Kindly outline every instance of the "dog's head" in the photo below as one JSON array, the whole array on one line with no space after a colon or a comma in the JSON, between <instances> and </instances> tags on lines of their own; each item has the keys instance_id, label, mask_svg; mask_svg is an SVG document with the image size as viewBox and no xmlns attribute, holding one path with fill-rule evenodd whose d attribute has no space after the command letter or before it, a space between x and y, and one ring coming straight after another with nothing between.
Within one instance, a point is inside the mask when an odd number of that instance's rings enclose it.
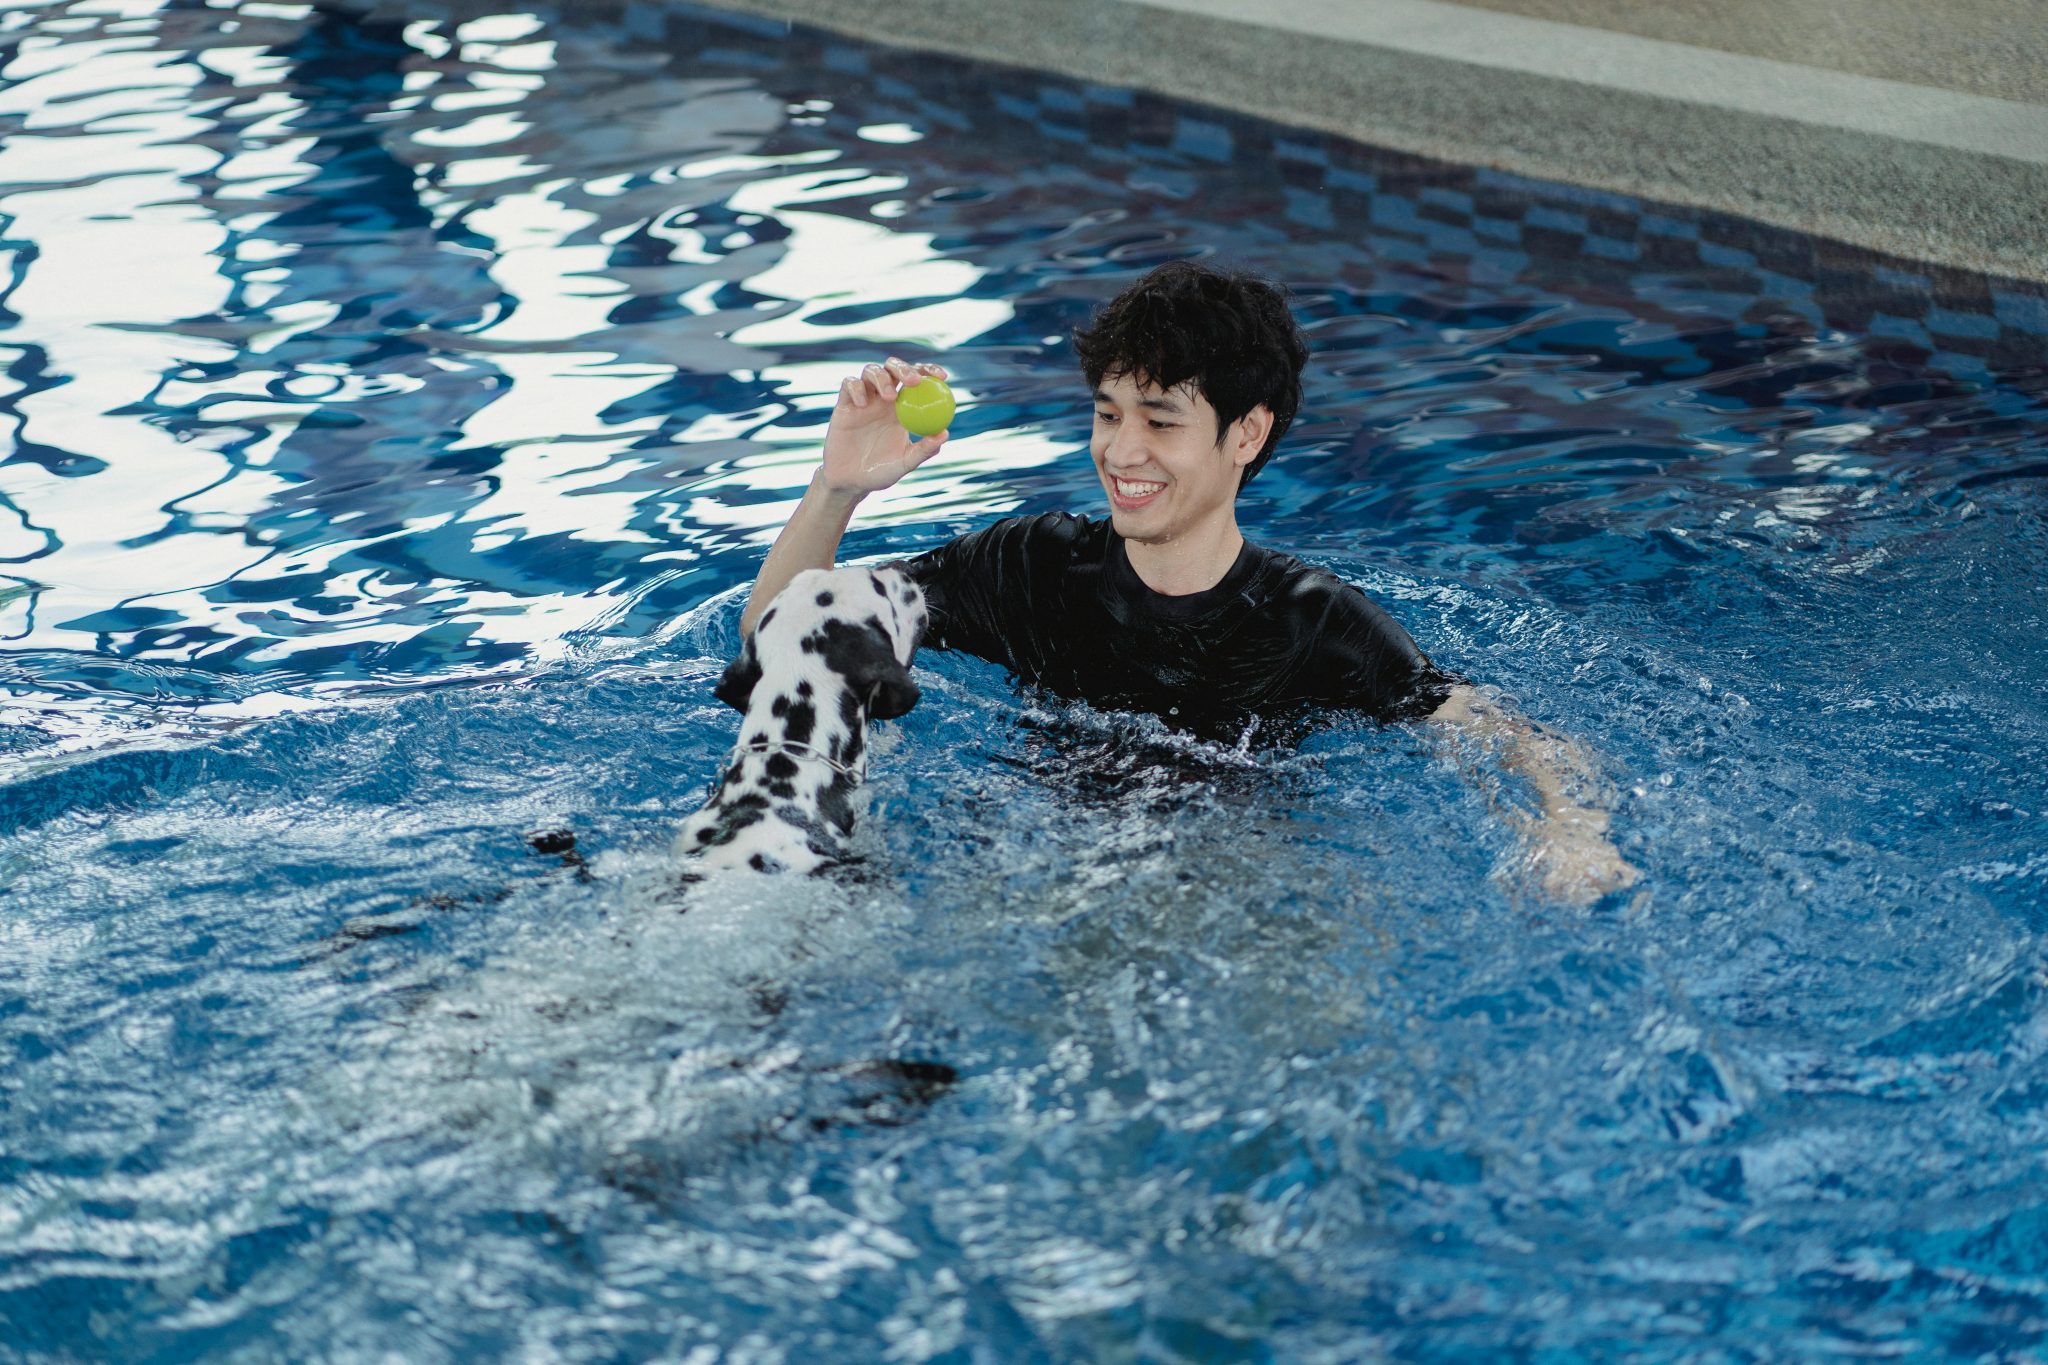
<instances>
[{"instance_id":1,"label":"dog's head","mask_svg":"<svg viewBox=\"0 0 2048 1365\"><path fill-rule=\"evenodd\" d=\"M897 569L845 568L800 571L770 605L715 689L717 697L738 709L748 711L756 689L770 673L794 697L799 682L818 683L804 676L821 668L836 676L844 690L861 703L870 719L891 719L903 715L917 703L921 692L908 671L928 616L921 590Z\"/></svg>"}]
</instances>

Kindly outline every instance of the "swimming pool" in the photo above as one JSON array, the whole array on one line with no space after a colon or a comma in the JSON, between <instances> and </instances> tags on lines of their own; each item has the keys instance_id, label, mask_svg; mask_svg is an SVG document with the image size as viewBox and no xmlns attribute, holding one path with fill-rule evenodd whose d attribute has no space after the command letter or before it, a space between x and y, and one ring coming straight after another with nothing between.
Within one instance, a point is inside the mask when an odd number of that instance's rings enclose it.
<instances>
[{"instance_id":1,"label":"swimming pool","mask_svg":"<svg viewBox=\"0 0 2048 1365\"><path fill-rule=\"evenodd\" d=\"M2048 311L2038 290L1862 259L1773 230L1388 154L1171 102L660 5L503 13L75 0L0 15L0 226L10 455L0 472L0 1359L1790 1359L1867 1353L2022 1360L2048 1324L2046 764ZM735 731L711 693L760 555L801 490L839 376L876 352L944 359L967 405L944 455L863 513L845 552L887 558L1016 511L1097 505L1067 333L1136 272L1208 252L1288 280L1314 345L1303 418L1241 508L1248 534L1361 582L1444 664L1496 685L1599 752L1640 889L1574 912L1523 891L1502 786L1419 731L1340 722L1288 750L1190 745L1147 723L1017 695L991 666L924 655L924 703L878 737L863 886L724 879L677 903L663 851ZM577 831L587 869L529 852L520 832L556 820Z\"/></svg>"}]
</instances>

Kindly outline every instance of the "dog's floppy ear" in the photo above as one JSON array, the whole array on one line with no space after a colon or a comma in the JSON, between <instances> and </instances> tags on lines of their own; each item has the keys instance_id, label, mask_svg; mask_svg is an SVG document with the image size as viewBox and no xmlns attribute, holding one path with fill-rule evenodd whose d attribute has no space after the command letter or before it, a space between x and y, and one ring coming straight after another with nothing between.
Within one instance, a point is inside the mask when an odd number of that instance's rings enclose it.
<instances>
[{"instance_id":1,"label":"dog's floppy ear","mask_svg":"<svg viewBox=\"0 0 2048 1365\"><path fill-rule=\"evenodd\" d=\"M824 641L821 651L828 665L867 703L870 719L895 719L914 707L922 694L905 664L897 659L888 638L877 620L858 625L842 620L832 620L822 626Z\"/></svg>"},{"instance_id":2,"label":"dog's floppy ear","mask_svg":"<svg viewBox=\"0 0 2048 1365\"><path fill-rule=\"evenodd\" d=\"M763 675L756 648L754 634L748 634L745 639L739 655L728 665L713 692L717 698L743 713L748 709L753 691Z\"/></svg>"},{"instance_id":3,"label":"dog's floppy ear","mask_svg":"<svg viewBox=\"0 0 2048 1365\"><path fill-rule=\"evenodd\" d=\"M902 716L914 707L921 698L921 690L905 667L896 658L884 639L880 649L880 662L875 671L869 696L870 717L876 719L893 719Z\"/></svg>"}]
</instances>

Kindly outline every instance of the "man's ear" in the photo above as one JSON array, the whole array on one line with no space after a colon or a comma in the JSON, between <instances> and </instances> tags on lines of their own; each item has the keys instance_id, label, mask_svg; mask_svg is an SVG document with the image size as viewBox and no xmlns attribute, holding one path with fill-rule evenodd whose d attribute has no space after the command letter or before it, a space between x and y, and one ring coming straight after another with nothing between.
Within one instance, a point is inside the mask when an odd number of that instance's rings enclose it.
<instances>
[{"instance_id":1,"label":"man's ear","mask_svg":"<svg viewBox=\"0 0 2048 1365\"><path fill-rule=\"evenodd\" d=\"M755 635L749 634L745 638L739 655L728 665L714 690L714 696L743 713L749 708L752 692L763 676L755 644Z\"/></svg>"},{"instance_id":2,"label":"man's ear","mask_svg":"<svg viewBox=\"0 0 2048 1365\"><path fill-rule=\"evenodd\" d=\"M1259 454L1272 430L1275 419L1271 409L1260 403L1232 425L1232 443L1230 451L1232 463L1241 468L1250 464Z\"/></svg>"}]
</instances>

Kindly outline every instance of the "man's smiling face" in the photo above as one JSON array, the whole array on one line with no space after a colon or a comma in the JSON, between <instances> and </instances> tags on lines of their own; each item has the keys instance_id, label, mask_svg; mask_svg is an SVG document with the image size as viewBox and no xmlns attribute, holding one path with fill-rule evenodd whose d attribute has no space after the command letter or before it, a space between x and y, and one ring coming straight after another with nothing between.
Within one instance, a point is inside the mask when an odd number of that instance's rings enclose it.
<instances>
[{"instance_id":1,"label":"man's smiling face","mask_svg":"<svg viewBox=\"0 0 2048 1365\"><path fill-rule=\"evenodd\" d=\"M1232 425L1218 441L1216 411L1191 383L1167 391L1125 373L1105 377L1095 392L1091 454L1111 504L1113 528L1124 540L1161 544L1182 538L1193 529L1234 523L1234 504L1244 466L1258 453L1258 443L1245 447L1246 419Z\"/></svg>"}]
</instances>

